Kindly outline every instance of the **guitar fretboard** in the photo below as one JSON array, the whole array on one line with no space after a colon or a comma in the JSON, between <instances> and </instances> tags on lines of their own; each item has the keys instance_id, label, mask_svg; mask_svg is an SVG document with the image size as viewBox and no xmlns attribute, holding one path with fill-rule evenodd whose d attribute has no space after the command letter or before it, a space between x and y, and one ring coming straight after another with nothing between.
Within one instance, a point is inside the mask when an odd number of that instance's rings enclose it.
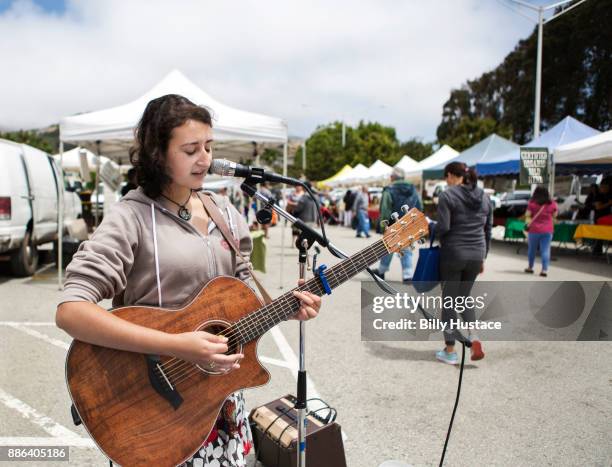
<instances>
[{"instance_id":1,"label":"guitar fretboard","mask_svg":"<svg viewBox=\"0 0 612 467\"><path fill-rule=\"evenodd\" d=\"M244 344L260 336L298 311L300 304L299 300L293 295L293 291L307 291L321 297L325 292L320 278L315 276L304 284L295 288L279 297L272 302L242 318L232 326L240 337L240 342ZM330 268L324 270L324 274L327 279L329 285L332 289L347 281L386 255L388 251L382 239Z\"/></svg>"}]
</instances>

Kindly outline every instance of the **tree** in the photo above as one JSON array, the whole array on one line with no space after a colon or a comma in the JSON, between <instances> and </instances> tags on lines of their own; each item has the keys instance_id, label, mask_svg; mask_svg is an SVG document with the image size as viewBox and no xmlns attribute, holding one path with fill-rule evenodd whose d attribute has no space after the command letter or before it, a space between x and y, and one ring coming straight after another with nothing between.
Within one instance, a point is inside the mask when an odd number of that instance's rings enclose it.
<instances>
[{"instance_id":1,"label":"tree","mask_svg":"<svg viewBox=\"0 0 612 467\"><path fill-rule=\"evenodd\" d=\"M42 137L34 130L18 130L20 131L6 132L0 132L0 138L6 139L14 142L26 144L39 149L45 152L50 153L54 152L52 145L48 140Z\"/></svg>"},{"instance_id":2,"label":"tree","mask_svg":"<svg viewBox=\"0 0 612 467\"><path fill-rule=\"evenodd\" d=\"M337 121L330 124L319 126L306 141L307 147L307 162L306 177L312 180L322 180L335 174L346 164L354 165L361 163L368 166L379 159L391 165L395 164L401 156L399 143L397 139L395 129L373 122L360 122L356 127L346 126L346 144L342 148L342 123ZM303 151L301 147L297 152L294 163L289 169L289 173L294 176L301 174Z\"/></svg>"},{"instance_id":3,"label":"tree","mask_svg":"<svg viewBox=\"0 0 612 467\"><path fill-rule=\"evenodd\" d=\"M542 77L541 126L544 132L569 114L595 128L604 130L612 128L612 30L609 26L612 22L612 0L599 0L585 3L548 24L544 28ZM442 120L437 130L438 141L442 142L459 137L458 126L469 128L464 119L494 119L503 130L512 129L512 139L521 144L528 142L533 136L537 27L528 38L519 42L515 48L498 67L452 91L449 98L443 107Z\"/></svg>"}]
</instances>

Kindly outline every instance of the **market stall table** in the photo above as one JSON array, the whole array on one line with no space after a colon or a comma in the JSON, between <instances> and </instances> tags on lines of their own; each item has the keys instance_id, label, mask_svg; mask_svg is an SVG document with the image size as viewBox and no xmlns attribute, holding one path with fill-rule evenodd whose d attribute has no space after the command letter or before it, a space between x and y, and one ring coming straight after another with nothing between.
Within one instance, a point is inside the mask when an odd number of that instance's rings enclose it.
<instances>
[{"instance_id":1,"label":"market stall table","mask_svg":"<svg viewBox=\"0 0 612 467\"><path fill-rule=\"evenodd\" d=\"M606 260L610 263L609 254L609 244L612 239L612 226L604 225L580 224L574 234L574 239L581 241L585 239L600 240L604 241L606 245L605 250Z\"/></svg>"},{"instance_id":2,"label":"market stall table","mask_svg":"<svg viewBox=\"0 0 612 467\"><path fill-rule=\"evenodd\" d=\"M554 224L553 242L559 242L559 247L568 243L574 243L575 233L577 228L585 224L578 225L573 223L562 222ZM526 238L524 230L526 223L524 220L513 218L507 219L505 227L504 240L523 240Z\"/></svg>"}]
</instances>

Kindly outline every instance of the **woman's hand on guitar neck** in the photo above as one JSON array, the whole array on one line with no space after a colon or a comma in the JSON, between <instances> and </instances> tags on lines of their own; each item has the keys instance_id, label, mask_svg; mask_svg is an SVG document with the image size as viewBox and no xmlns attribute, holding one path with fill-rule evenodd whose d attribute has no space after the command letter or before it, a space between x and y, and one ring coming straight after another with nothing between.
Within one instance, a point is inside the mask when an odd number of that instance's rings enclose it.
<instances>
[{"instance_id":1,"label":"woman's hand on guitar neck","mask_svg":"<svg viewBox=\"0 0 612 467\"><path fill-rule=\"evenodd\" d=\"M294 296L300 300L300 310L289 319L306 320L314 318L317 316L321 306L321 297L306 291L301 292L293 291ZM298 287L306 282L301 278L298 282Z\"/></svg>"},{"instance_id":2,"label":"woman's hand on guitar neck","mask_svg":"<svg viewBox=\"0 0 612 467\"><path fill-rule=\"evenodd\" d=\"M228 340L226 337L216 335L203 331L197 331L193 332L188 332L172 335L172 343L170 349L172 356L201 366L204 368L217 371L227 371L240 368L239 361L245 356L242 354L236 354L226 355L228 348L227 344Z\"/></svg>"}]
</instances>

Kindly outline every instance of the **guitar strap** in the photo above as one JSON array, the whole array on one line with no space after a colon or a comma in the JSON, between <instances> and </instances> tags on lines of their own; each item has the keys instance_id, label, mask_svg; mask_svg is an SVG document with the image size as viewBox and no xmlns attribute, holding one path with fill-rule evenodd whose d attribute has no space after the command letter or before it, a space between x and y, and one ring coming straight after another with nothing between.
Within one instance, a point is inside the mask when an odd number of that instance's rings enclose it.
<instances>
[{"instance_id":1,"label":"guitar strap","mask_svg":"<svg viewBox=\"0 0 612 467\"><path fill-rule=\"evenodd\" d=\"M245 259L236 243L234 238L229 231L228 226L218 207L214 201L212 196L204 192L200 198L203 203L205 209L210 217L219 229L225 239L236 254L238 258L248 265L248 271L256 285L263 298L265 303L268 304L272 302L272 300L270 296L254 274L250 262Z\"/></svg>"}]
</instances>

